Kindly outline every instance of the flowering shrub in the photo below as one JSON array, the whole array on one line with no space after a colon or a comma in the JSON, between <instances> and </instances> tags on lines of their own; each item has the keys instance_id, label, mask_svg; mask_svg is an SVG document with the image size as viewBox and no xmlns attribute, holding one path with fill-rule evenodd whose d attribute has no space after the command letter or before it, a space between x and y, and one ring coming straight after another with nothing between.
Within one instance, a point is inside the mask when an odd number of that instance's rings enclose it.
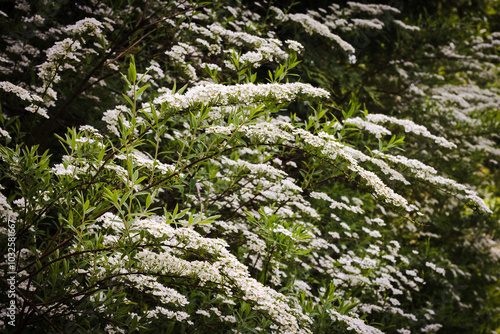
<instances>
[{"instance_id":1,"label":"flowering shrub","mask_svg":"<svg viewBox=\"0 0 500 334\"><path fill-rule=\"evenodd\" d=\"M500 32L473 17L463 21L442 9L446 28L462 23L464 28L446 36L435 36L436 23L427 15L423 23L396 6L350 2L312 9L268 3L165 1L104 1L15 1L0 11L3 47L0 52L0 91L2 111L0 118L0 232L2 293L0 308L2 329L11 332L64 332L261 333L484 333L498 327L498 275L500 255L498 190L499 92L498 69ZM491 16L498 15L494 4L485 2Z\"/></svg>"}]
</instances>

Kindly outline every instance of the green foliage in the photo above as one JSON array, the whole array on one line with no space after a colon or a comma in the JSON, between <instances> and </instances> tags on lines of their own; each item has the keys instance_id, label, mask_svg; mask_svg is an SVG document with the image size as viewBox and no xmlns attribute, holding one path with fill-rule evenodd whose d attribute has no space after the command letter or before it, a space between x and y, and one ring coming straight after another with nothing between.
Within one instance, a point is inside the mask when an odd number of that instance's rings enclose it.
<instances>
[{"instance_id":1,"label":"green foliage","mask_svg":"<svg viewBox=\"0 0 500 334\"><path fill-rule=\"evenodd\" d=\"M20 1L6 5L0 14L1 42L0 63L0 213L1 285L8 293L1 296L2 330L14 333L123 333L137 331L159 333L435 333L487 333L498 329L499 274L499 156L500 106L498 7L497 2L407 2L401 7L349 2L343 6L329 3L218 2L114 1L75 3L64 1ZM8 307L14 302L16 308L12 325Z\"/></svg>"}]
</instances>

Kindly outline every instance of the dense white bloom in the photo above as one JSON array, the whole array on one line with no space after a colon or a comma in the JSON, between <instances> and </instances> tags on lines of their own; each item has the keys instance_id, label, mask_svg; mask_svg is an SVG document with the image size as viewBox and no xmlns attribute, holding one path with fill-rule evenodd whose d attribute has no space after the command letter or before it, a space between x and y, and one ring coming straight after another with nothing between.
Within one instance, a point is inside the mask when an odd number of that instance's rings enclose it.
<instances>
[{"instance_id":1,"label":"dense white bloom","mask_svg":"<svg viewBox=\"0 0 500 334\"><path fill-rule=\"evenodd\" d=\"M436 266L435 264L430 262L426 262L425 265L435 271L443 276L445 276L445 272L446 273L444 269Z\"/></svg>"},{"instance_id":2,"label":"dense white bloom","mask_svg":"<svg viewBox=\"0 0 500 334\"><path fill-rule=\"evenodd\" d=\"M421 329L421 332L426 333L435 333L442 327L444 327L440 324L430 324L428 325L427 325Z\"/></svg>"},{"instance_id":3,"label":"dense white bloom","mask_svg":"<svg viewBox=\"0 0 500 334\"><path fill-rule=\"evenodd\" d=\"M420 31L420 27L416 26L412 26L408 25L403 22L399 20L394 20L393 22L404 29L412 31Z\"/></svg>"},{"instance_id":4,"label":"dense white bloom","mask_svg":"<svg viewBox=\"0 0 500 334\"><path fill-rule=\"evenodd\" d=\"M419 179L477 204L484 212L491 212L475 191L439 174L437 170L417 160L372 151L370 156L355 148L361 143L341 134L342 122L321 128L292 116L284 108L292 101L329 99L329 91L299 82L231 85L213 82L234 75L243 67L257 67L264 63L284 62L291 54L305 52L303 44L293 40L280 41L270 27L283 21L326 40L346 51L344 62L357 63L353 47L341 38L343 32L353 37L359 28L380 30L392 23L411 31L419 30L391 17L400 11L392 6L348 2L346 9L334 3L327 9L310 10L305 14L288 14L273 6L265 27L255 22L260 17L243 6L200 9L195 15L188 2L176 1L167 4L181 10L186 22L162 18L158 22L170 37L165 69L154 60L139 65L150 73L137 75L157 87L161 82L174 83L174 72L191 85L180 95L164 87L148 94L167 122L158 138L164 146L153 149L156 127L147 125L152 107L144 103L139 110L119 105L102 114L108 131L101 133L89 125L80 126L75 151L48 170L62 186L71 183L85 187L84 195L94 194L94 181L111 180L106 186L122 196L119 207L86 216L89 235L96 235L105 248L100 254L83 252L85 243L76 240L72 246L79 256L88 256L89 266L70 271L91 280L110 279L155 301L142 316L146 322L164 318L191 326L204 320L227 322L224 327L241 320L230 313L244 303L268 322L270 328L254 328L261 332L310 334L308 324L312 322L295 297L277 291L287 285L293 294L304 293L311 307L321 307L327 294L356 305L347 315L329 309L331 320L343 323L356 333L382 333L359 318L362 314L391 313L414 323L418 318L402 309L424 283L417 270L410 269L410 261L422 261L412 246L395 241L401 230L423 237L445 237L422 231L410 222L399 223L394 213L385 211L384 202L409 212L418 210L419 203L412 204L393 189L409 190L410 180ZM101 54L102 44L84 41L87 34L106 44L104 32L121 25L137 8L131 7L119 15L100 21L91 17L38 35L43 41L57 40L47 51L47 61L36 68L43 85L38 87L2 81L0 88L27 102L25 110L48 117L48 108L56 107L57 92L63 93L61 79L64 69L80 73L86 55ZM482 89L472 84L426 87L419 79L445 80L437 74L416 73L420 65L395 59L393 73L404 85L413 82L406 93L418 98L430 97L437 106L451 111L449 118L474 124L475 113L498 108L498 90ZM399 125L407 132L420 135L445 148L456 148L455 144L410 120L373 114L342 121L380 139ZM6 51L0 55L1 71L9 75L28 67L39 51L27 43L12 43L6 38ZM18 221L22 211L41 208L33 199L0 193L0 217ZM500 250L493 236L484 234L465 240L466 246L499 260ZM454 139L463 149L480 150L500 156L494 140L480 136ZM183 279L194 289L222 291L189 307L193 314L183 312L193 296L180 293ZM327 163L339 168L332 177L345 176L354 187L367 185L372 194L354 195L358 191L329 183ZM106 138L109 133L119 136L118 123L136 133L144 126L148 126L144 137L132 136L138 145L121 150L126 138ZM448 58L459 59L472 71L483 65L469 61L451 44L438 52ZM424 308L425 314L413 328L425 332L439 331L440 324L429 325L435 313ZM148 194L164 193L153 197L153 209L166 209L166 217L139 213ZM487 52L488 48L500 45L491 35L472 41L474 52ZM199 116L202 103L209 116L198 123L196 134L186 115ZM124 240L138 243L133 261L121 251ZM106 4L98 4L95 12L83 5L78 8L98 18L109 12ZM309 184L303 170L310 167L309 155L320 164ZM101 166L79 155L83 149L86 157L105 147ZM311 275L336 286L335 292L308 285L315 282ZM471 275L443 260L449 277ZM182 219L170 216L171 203L189 210ZM45 19L31 14L20 19L35 28ZM154 170L166 182L134 183L133 178L152 180ZM426 201L421 212L430 215L438 202ZM446 270L428 261L425 266L446 277ZM34 253L21 249L19 259L32 261ZM107 324L104 331L121 334L127 330ZM211 214L222 214L220 220L197 224ZM68 291L75 294L87 282L78 280ZM46 205L58 189L45 193L40 205ZM91 302L104 301L105 292L90 295ZM428 128L443 134L447 130L437 123ZM182 140L199 137L190 150ZM110 197L106 195L94 205L104 208ZM15 7L31 10L28 2L21 0ZM119 66L111 63L104 70L120 71ZM133 51L120 49L110 59ZM89 84L99 83L101 73L90 79ZM209 79L206 68L220 75ZM25 281L19 288L37 289ZM9 138L9 133L0 127L0 136ZM43 305L40 310L50 316L54 314ZM265 285L255 278L263 274ZM399 333L408 334L410 329L398 329ZM348 294L358 288L357 298ZM63 304L58 312L69 312ZM290 276L296 265L297 277ZM220 150L211 150L220 141ZM401 220L407 215L398 209ZM106 312L104 305L95 312ZM20 60L6 59L12 54ZM392 189L392 180L400 182ZM0 226L0 234L9 232ZM225 20L222 11L232 20Z\"/></svg>"},{"instance_id":5,"label":"dense white bloom","mask_svg":"<svg viewBox=\"0 0 500 334\"><path fill-rule=\"evenodd\" d=\"M401 12L396 8L391 6L380 4L368 4L356 2L352 2L350 1L346 3L352 10L357 11L364 12L373 15L380 15L384 13L385 12L389 12L397 14Z\"/></svg>"},{"instance_id":6,"label":"dense white bloom","mask_svg":"<svg viewBox=\"0 0 500 334\"><path fill-rule=\"evenodd\" d=\"M32 103L32 105L25 107L25 110L30 112L32 113L36 113L42 116L42 117L49 118L49 116L47 112L47 109L39 106L37 105L33 105Z\"/></svg>"},{"instance_id":7,"label":"dense white bloom","mask_svg":"<svg viewBox=\"0 0 500 334\"><path fill-rule=\"evenodd\" d=\"M64 164L55 164L53 168L52 167L52 172L56 175L62 176L65 175L71 176L75 178L75 179L79 179L78 175L77 174L77 168L74 166L69 164L65 166Z\"/></svg>"},{"instance_id":8,"label":"dense white bloom","mask_svg":"<svg viewBox=\"0 0 500 334\"><path fill-rule=\"evenodd\" d=\"M25 89L19 86L13 84L7 81L1 81L0 84L0 89L5 90L3 91L10 92L16 94L16 96L25 101L31 102L34 101L41 102L43 101L41 97L36 94L32 93Z\"/></svg>"},{"instance_id":9,"label":"dense white bloom","mask_svg":"<svg viewBox=\"0 0 500 334\"><path fill-rule=\"evenodd\" d=\"M298 53L302 52L302 51L304 48L302 44L296 41L292 40L286 40L285 43L287 43L290 49Z\"/></svg>"},{"instance_id":10,"label":"dense white bloom","mask_svg":"<svg viewBox=\"0 0 500 334\"><path fill-rule=\"evenodd\" d=\"M350 53L354 53L355 51L354 47L345 41L337 35L331 32L328 26L316 20L310 16L306 14L297 14L286 14L287 19L300 23L307 33L311 34L316 33L325 37L333 41L339 45L343 50Z\"/></svg>"},{"instance_id":11,"label":"dense white bloom","mask_svg":"<svg viewBox=\"0 0 500 334\"><path fill-rule=\"evenodd\" d=\"M146 317L149 318L157 318L159 314L166 316L167 318L174 319L178 321L182 321L187 319L190 317L186 312L180 311L172 311L160 306L156 306L154 309L147 311Z\"/></svg>"},{"instance_id":12,"label":"dense white bloom","mask_svg":"<svg viewBox=\"0 0 500 334\"><path fill-rule=\"evenodd\" d=\"M340 313L333 309L328 310L332 319L344 322L348 325L348 330L353 330L357 333L372 334L383 334L383 332L373 327L366 324L363 320L353 317L345 315L340 314Z\"/></svg>"},{"instance_id":13,"label":"dense white bloom","mask_svg":"<svg viewBox=\"0 0 500 334\"><path fill-rule=\"evenodd\" d=\"M347 205L344 203L339 202L332 199L326 194L325 193L311 192L310 195L312 198L325 200L331 203L330 208L333 209L338 209L338 208L350 211L356 213L360 213L360 214L364 212L363 209L358 206L351 206Z\"/></svg>"},{"instance_id":14,"label":"dense white bloom","mask_svg":"<svg viewBox=\"0 0 500 334\"><path fill-rule=\"evenodd\" d=\"M14 212L7 199L5 195L3 195L0 191L0 216L5 219L12 221L16 221L16 220L19 215L17 212Z\"/></svg>"},{"instance_id":15,"label":"dense white bloom","mask_svg":"<svg viewBox=\"0 0 500 334\"><path fill-rule=\"evenodd\" d=\"M60 79L60 78L57 72L64 68L74 69L71 65L68 60L73 60L79 62L80 60L77 56L77 52L81 47L80 41L67 38L56 43L53 46L46 50L47 57L47 61L39 66L38 76L47 82L57 83Z\"/></svg>"},{"instance_id":16,"label":"dense white bloom","mask_svg":"<svg viewBox=\"0 0 500 334\"><path fill-rule=\"evenodd\" d=\"M0 128L0 136L2 136L6 138L11 139L11 138L8 132L2 128Z\"/></svg>"},{"instance_id":17,"label":"dense white bloom","mask_svg":"<svg viewBox=\"0 0 500 334\"><path fill-rule=\"evenodd\" d=\"M102 37L103 24L94 18L86 18L76 22L74 25L70 25L64 28L63 30L70 34L74 34L74 35L86 33L92 35L96 37Z\"/></svg>"},{"instance_id":18,"label":"dense white bloom","mask_svg":"<svg viewBox=\"0 0 500 334\"><path fill-rule=\"evenodd\" d=\"M208 63L203 63L199 65L201 66L199 67L203 68L208 67L210 71L215 72L220 72L222 71L221 67L216 64Z\"/></svg>"},{"instance_id":19,"label":"dense white bloom","mask_svg":"<svg viewBox=\"0 0 500 334\"><path fill-rule=\"evenodd\" d=\"M251 83L245 84L228 86L219 84L209 84L201 85L188 89L185 94L172 93L168 90L162 95L154 100L155 104L167 103L171 107L179 109L185 109L197 103L205 103L203 104L214 103L225 105L232 103L242 103L246 104L265 99L272 99L281 102L290 102L301 96L312 98L325 98L330 95L326 90L312 87L311 85L300 83L272 84L274 83L256 85Z\"/></svg>"},{"instance_id":20,"label":"dense white bloom","mask_svg":"<svg viewBox=\"0 0 500 334\"><path fill-rule=\"evenodd\" d=\"M364 227L361 229L366 233L370 235L372 237L377 238L381 238L382 236L379 231L375 230L369 230L368 228Z\"/></svg>"},{"instance_id":21,"label":"dense white bloom","mask_svg":"<svg viewBox=\"0 0 500 334\"><path fill-rule=\"evenodd\" d=\"M359 117L354 117L356 118L352 118L344 120L344 123L351 124L358 126L358 128L366 130L372 134L374 134L376 138L381 138L383 134L384 135L391 135L392 133L387 129L381 126L368 121L363 120Z\"/></svg>"},{"instance_id":22,"label":"dense white bloom","mask_svg":"<svg viewBox=\"0 0 500 334\"><path fill-rule=\"evenodd\" d=\"M378 151L374 150L373 153L383 157L393 162L401 164L409 168L416 178L422 179L435 185L444 187L452 190L457 194L477 205L482 212L492 213L491 209L485 204L484 200L481 199L476 192L457 182L451 179L436 175L437 171L433 168L424 164L416 159L409 159L403 156L392 156L387 154L383 154Z\"/></svg>"},{"instance_id":23,"label":"dense white bloom","mask_svg":"<svg viewBox=\"0 0 500 334\"><path fill-rule=\"evenodd\" d=\"M310 333L308 329L299 327L299 322L310 322L310 319L297 310L290 307L285 296L263 285L250 277L246 267L242 264L226 249L227 245L224 240L204 238L193 230L185 228L174 228L167 224L164 217L153 216L135 221L130 228L136 232L143 231L163 240L162 251L156 252L146 249L138 251L136 258L144 270L154 273L196 278L200 281L199 285L212 284L217 284L226 291L226 296L231 296L237 291L241 291L244 299L255 304L254 308L267 313L278 324L278 328L282 331L292 333ZM128 275L127 279L136 284L138 288L160 297L162 302L181 306L187 304L188 300L173 289L162 286L155 278L143 275ZM193 250L202 249L216 258L212 263L206 261L187 261L180 256L178 249ZM112 228L118 232L123 231L124 224L118 216L108 213L98 219L98 224L96 228ZM187 320L189 315L180 311L171 311L162 306L158 306L148 312L146 316L150 318L156 317L160 314L179 321ZM121 270L120 262L128 260L118 256L112 256L109 261L117 264L117 270ZM224 316L223 321L234 322L234 318L230 316ZM215 308L210 308L218 316L222 316L219 310ZM198 313L207 315L206 311L200 310Z\"/></svg>"},{"instance_id":24,"label":"dense white bloom","mask_svg":"<svg viewBox=\"0 0 500 334\"><path fill-rule=\"evenodd\" d=\"M147 168L152 171L152 170L156 170L160 172L160 173L164 175L171 174L175 172L175 166L170 164L166 164L159 161L153 159L144 153L139 151L135 151L131 154L134 160L139 166L143 166Z\"/></svg>"},{"instance_id":25,"label":"dense white bloom","mask_svg":"<svg viewBox=\"0 0 500 334\"><path fill-rule=\"evenodd\" d=\"M368 114L366 117L367 120L374 123L391 123L399 125L404 127L405 132L410 133L414 133L434 140L436 144L448 148L456 148L456 145L441 137L433 135L423 126L417 124L410 120L404 119L400 119L393 117L380 114Z\"/></svg>"},{"instance_id":26,"label":"dense white bloom","mask_svg":"<svg viewBox=\"0 0 500 334\"><path fill-rule=\"evenodd\" d=\"M115 109L108 110L103 113L102 121L103 120L106 124L107 122L107 128L113 133L118 136L119 134L118 126L119 122L118 118L122 118L121 119L122 122L125 127L130 127L130 123L122 116L122 113L126 113L128 109L129 108L123 105L120 105L115 107Z\"/></svg>"},{"instance_id":27,"label":"dense white bloom","mask_svg":"<svg viewBox=\"0 0 500 334\"><path fill-rule=\"evenodd\" d=\"M376 18L372 19L359 19L353 18L352 21L356 27L369 28L373 29L380 30L384 28L384 23Z\"/></svg>"}]
</instances>

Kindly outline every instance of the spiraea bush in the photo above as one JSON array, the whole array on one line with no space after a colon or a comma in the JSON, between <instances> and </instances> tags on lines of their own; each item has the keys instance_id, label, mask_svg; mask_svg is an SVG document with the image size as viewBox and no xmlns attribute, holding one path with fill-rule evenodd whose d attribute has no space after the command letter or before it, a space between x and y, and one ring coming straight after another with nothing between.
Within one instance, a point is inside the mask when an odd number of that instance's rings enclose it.
<instances>
[{"instance_id":1,"label":"spiraea bush","mask_svg":"<svg viewBox=\"0 0 500 334\"><path fill-rule=\"evenodd\" d=\"M0 212L1 284L0 325L8 333L129 333L492 333L500 324L498 272L500 268L499 218L500 92L498 76L500 37L498 3L485 0L451 6L447 1L385 4L348 2L299 4L268 1L33 1L0 1L0 101Z\"/></svg>"}]
</instances>

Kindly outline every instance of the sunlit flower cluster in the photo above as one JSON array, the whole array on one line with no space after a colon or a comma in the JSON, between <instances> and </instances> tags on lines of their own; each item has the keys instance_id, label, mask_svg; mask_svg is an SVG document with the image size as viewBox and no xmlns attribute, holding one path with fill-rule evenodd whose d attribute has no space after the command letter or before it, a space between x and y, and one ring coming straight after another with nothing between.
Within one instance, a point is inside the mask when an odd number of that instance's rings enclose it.
<instances>
[{"instance_id":1,"label":"sunlit flower cluster","mask_svg":"<svg viewBox=\"0 0 500 334\"><path fill-rule=\"evenodd\" d=\"M365 50L361 38L369 35L374 50L381 50L380 39L397 34L398 44L419 31L425 37L428 29L407 18L395 19L402 11L390 5L351 2L310 9L303 13L260 2L251 4L227 2L219 6L183 0L147 2L143 7L94 1L72 5L71 22L59 23L58 0L43 13L24 0L0 12L0 19L30 34L17 40L18 29L4 34L5 49L0 54L2 109L0 133L1 183L0 218L15 225L0 225L0 236L9 240L16 231L16 252L17 307L29 316L20 318L27 331L38 329L38 322L56 329L61 324L112 333L146 330L202 332L217 331L312 334L324 329L379 334L386 329L402 334L439 332L444 314L431 301L436 290L451 301L447 307L466 310L485 304L485 295L463 295L456 288L476 281L495 282L497 278L487 266L500 260L500 249L489 214L496 214L494 174L498 167L497 118L489 114L500 105L499 88L495 88L500 34L479 32L471 41L422 46L425 61L443 58L464 68L430 67L418 58L376 59ZM45 154L29 147L27 141L52 148L54 137L64 145ZM480 255L484 263L470 265L455 254ZM6 280L10 261L7 254L0 259L0 273ZM7 307L0 307L0 314L7 320ZM425 138L404 138L401 132ZM377 100L387 94L395 101ZM37 129L37 133L24 133L24 128ZM7 329L6 321L0 320L0 330ZM69 126L65 137L59 128ZM31 81L14 81L29 76Z\"/></svg>"}]
</instances>

